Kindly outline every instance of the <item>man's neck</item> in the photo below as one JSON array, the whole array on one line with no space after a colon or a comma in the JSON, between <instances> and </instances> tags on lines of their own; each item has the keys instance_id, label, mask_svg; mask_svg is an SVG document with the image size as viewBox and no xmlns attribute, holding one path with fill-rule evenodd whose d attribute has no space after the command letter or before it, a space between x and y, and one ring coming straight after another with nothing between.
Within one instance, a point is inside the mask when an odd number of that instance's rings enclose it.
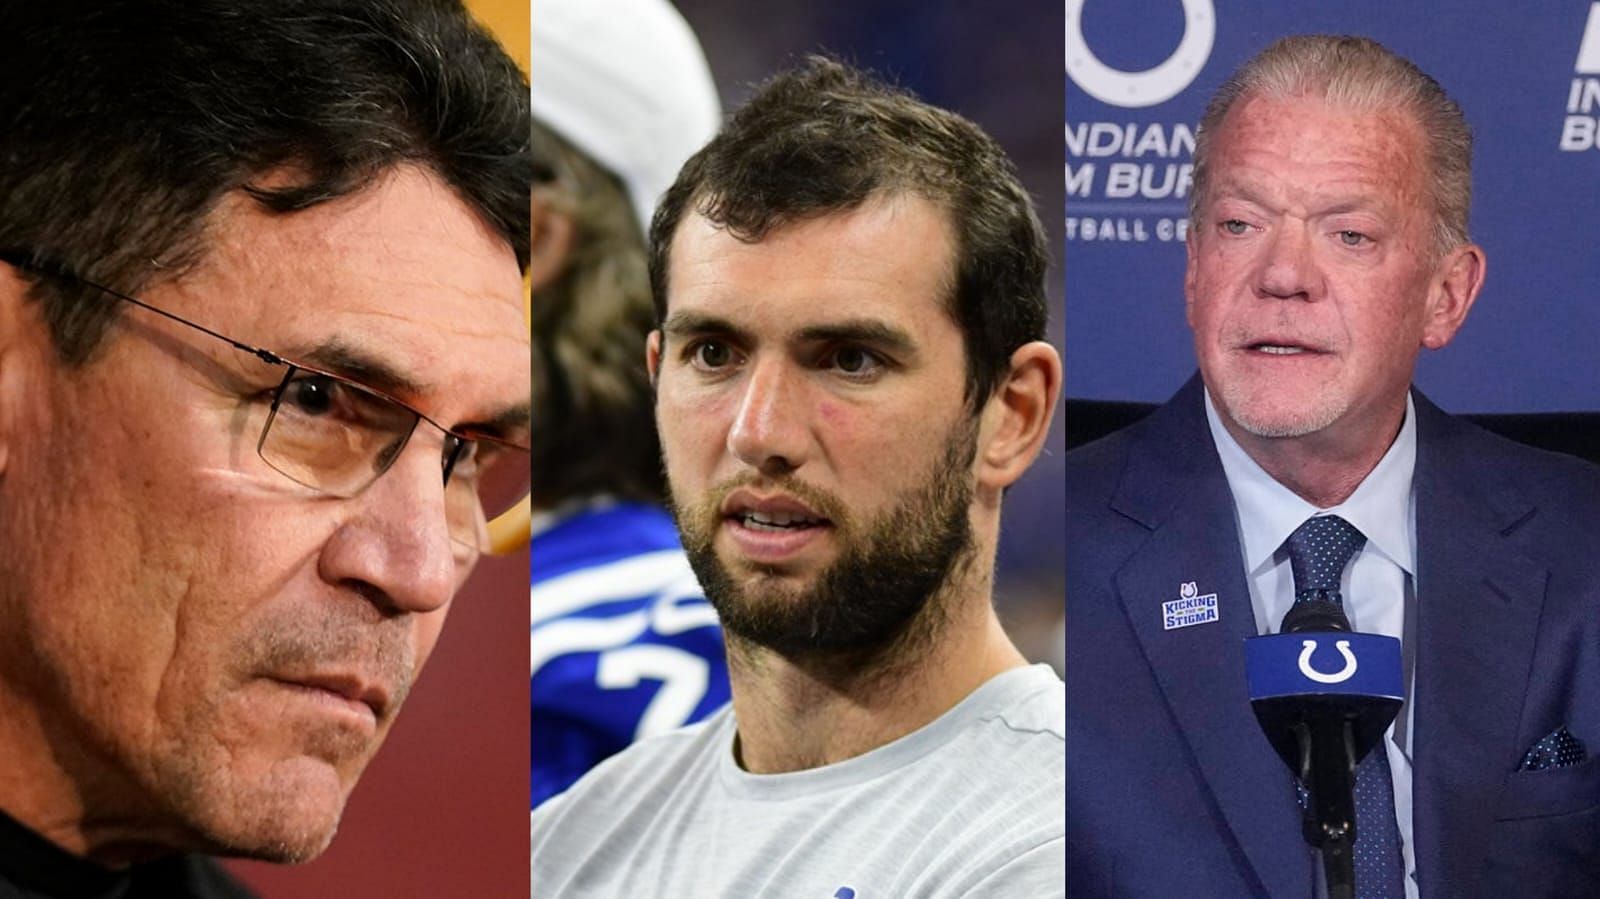
<instances>
[{"instance_id":1,"label":"man's neck","mask_svg":"<svg viewBox=\"0 0 1600 899\"><path fill-rule=\"evenodd\" d=\"M771 774L810 769L856 757L918 730L938 718L995 675L1027 663L1000 627L985 584L981 592L936 598L923 612L936 620L913 622L907 633L876 662L863 664L861 659L842 656L790 658L728 636L729 666L741 767L754 774Z\"/></svg>"},{"instance_id":2,"label":"man's neck","mask_svg":"<svg viewBox=\"0 0 1600 899\"><path fill-rule=\"evenodd\" d=\"M99 798L128 793L127 789L111 789L115 776L93 773L98 766L94 756L78 751L74 743L51 741L52 727L36 715L36 707L0 678L0 760L0 807L13 821L66 852L113 871L171 853L185 835L162 822L131 812L110 812L94 808Z\"/></svg>"},{"instance_id":3,"label":"man's neck","mask_svg":"<svg viewBox=\"0 0 1600 899\"><path fill-rule=\"evenodd\" d=\"M1246 431L1224 413L1219 415L1221 423L1243 450L1272 478L1314 506L1325 509L1338 505L1350 497L1386 454L1404 422L1406 405L1403 395L1398 405L1383 412L1373 422L1355 422L1352 427L1325 430L1298 437L1261 437Z\"/></svg>"}]
</instances>

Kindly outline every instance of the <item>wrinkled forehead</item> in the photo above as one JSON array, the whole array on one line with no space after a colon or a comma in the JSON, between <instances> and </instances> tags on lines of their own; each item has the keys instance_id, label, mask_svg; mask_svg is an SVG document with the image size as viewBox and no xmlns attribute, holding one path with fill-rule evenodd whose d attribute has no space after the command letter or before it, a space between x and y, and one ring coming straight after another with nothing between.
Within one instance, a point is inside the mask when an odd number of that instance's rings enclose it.
<instances>
[{"instance_id":1,"label":"wrinkled forehead","mask_svg":"<svg viewBox=\"0 0 1600 899\"><path fill-rule=\"evenodd\" d=\"M1244 92L1232 105L1216 127L1219 135L1244 124L1286 132L1289 124L1317 123L1365 130L1375 126L1395 141L1422 145L1424 136L1422 123L1416 111L1400 99L1369 93L1346 93L1330 92L1326 88L1311 87L1287 92L1259 89Z\"/></svg>"},{"instance_id":2,"label":"wrinkled forehead","mask_svg":"<svg viewBox=\"0 0 1600 899\"><path fill-rule=\"evenodd\" d=\"M520 272L511 246L437 178L421 169L400 167L360 192L292 213L273 213L242 192L229 196L210 218L206 253L194 270L170 286L183 307L233 336L291 357L337 353L389 374L396 383L382 386L417 404L472 405L526 401L528 390L528 337Z\"/></svg>"},{"instance_id":3,"label":"wrinkled forehead","mask_svg":"<svg viewBox=\"0 0 1600 899\"><path fill-rule=\"evenodd\" d=\"M1431 171L1420 124L1410 112L1388 107L1372 109L1332 102L1321 96L1280 97L1253 93L1241 99L1222 120L1212 140L1206 195L1264 178L1266 172L1298 177L1309 190L1335 193L1364 189L1396 195L1396 199L1410 204L1427 193Z\"/></svg>"}]
</instances>

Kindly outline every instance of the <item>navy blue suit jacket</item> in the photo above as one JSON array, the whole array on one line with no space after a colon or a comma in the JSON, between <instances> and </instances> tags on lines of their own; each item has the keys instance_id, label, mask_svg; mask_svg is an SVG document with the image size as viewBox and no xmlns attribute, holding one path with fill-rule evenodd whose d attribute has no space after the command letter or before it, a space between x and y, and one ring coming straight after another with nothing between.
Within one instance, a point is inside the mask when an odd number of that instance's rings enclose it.
<instances>
[{"instance_id":1,"label":"navy blue suit jacket","mask_svg":"<svg viewBox=\"0 0 1600 899\"><path fill-rule=\"evenodd\" d=\"M1201 382L1196 378L1146 420L1067 456L1068 887L1070 896L1305 897L1313 892L1315 858L1303 841L1288 770L1263 737L1248 702L1242 642L1256 632L1229 489L1204 417ZM1415 477L1418 608L1414 646L1413 837L1422 896L1600 896L1600 470L1579 460L1519 446L1445 414L1415 393L1418 441ZM1564 725L1585 744L1590 758L1576 766L1533 772L1516 770L1535 741ZM1218 597L1219 621L1164 631L1160 607L1190 581Z\"/></svg>"}]
</instances>

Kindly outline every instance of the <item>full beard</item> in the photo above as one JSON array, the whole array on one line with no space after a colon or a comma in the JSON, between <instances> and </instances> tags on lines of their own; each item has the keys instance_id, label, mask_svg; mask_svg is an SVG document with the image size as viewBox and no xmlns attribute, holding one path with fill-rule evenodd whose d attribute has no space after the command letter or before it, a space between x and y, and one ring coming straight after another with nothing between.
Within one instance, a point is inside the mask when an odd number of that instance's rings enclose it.
<instances>
[{"instance_id":1,"label":"full beard","mask_svg":"<svg viewBox=\"0 0 1600 899\"><path fill-rule=\"evenodd\" d=\"M976 422L960 423L926 477L893 508L858 526L835 496L788 475L771 478L748 474L720 484L691 507L672 503L688 558L728 637L730 655L741 655L747 647L761 647L796 662L828 662L859 674L915 652L938 636L948 613L942 598L951 579L966 568L974 552L968 512L973 490L970 470L976 447ZM810 584L785 583L780 567L745 563L737 573L718 556L713 542L722 522L721 504L730 491L753 484L780 489L794 495L831 522L843 552Z\"/></svg>"}]
</instances>

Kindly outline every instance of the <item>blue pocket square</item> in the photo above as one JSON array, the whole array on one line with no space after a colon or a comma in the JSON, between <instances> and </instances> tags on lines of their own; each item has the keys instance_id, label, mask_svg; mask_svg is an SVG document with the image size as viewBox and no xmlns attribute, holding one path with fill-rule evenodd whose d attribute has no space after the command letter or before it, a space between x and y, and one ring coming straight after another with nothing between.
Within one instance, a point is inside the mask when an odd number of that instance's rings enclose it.
<instances>
[{"instance_id":1,"label":"blue pocket square","mask_svg":"<svg viewBox=\"0 0 1600 899\"><path fill-rule=\"evenodd\" d=\"M1518 771L1534 771L1571 766L1584 761L1588 756L1582 743L1563 726L1539 740L1525 754Z\"/></svg>"}]
</instances>

